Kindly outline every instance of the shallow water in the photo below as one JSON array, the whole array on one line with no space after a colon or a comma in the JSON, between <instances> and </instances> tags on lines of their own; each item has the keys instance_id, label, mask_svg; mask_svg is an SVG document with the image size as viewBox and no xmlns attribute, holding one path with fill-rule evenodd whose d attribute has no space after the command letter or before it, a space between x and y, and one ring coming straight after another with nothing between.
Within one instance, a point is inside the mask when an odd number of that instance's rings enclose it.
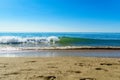
<instances>
[{"instance_id":1,"label":"shallow water","mask_svg":"<svg viewBox=\"0 0 120 80\"><path fill-rule=\"evenodd\" d=\"M116 58L120 58L120 50L40 50L38 51L1 51L0 53L0 57L63 57L64 56L77 57L81 56L82 57L103 57Z\"/></svg>"}]
</instances>

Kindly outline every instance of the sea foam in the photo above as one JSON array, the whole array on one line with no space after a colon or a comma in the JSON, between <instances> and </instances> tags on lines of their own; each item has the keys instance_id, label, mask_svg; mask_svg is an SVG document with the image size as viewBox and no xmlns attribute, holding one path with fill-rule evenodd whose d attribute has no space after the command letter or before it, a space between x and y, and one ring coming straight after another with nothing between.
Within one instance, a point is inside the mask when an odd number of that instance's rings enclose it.
<instances>
[{"instance_id":1,"label":"sea foam","mask_svg":"<svg viewBox=\"0 0 120 80\"><path fill-rule=\"evenodd\" d=\"M46 43L50 43L52 41L54 43L57 41L59 41L59 38L55 36L45 37L26 37L22 38L24 37L10 36L1 36L0 39L0 44L13 44L26 43L44 43L42 42Z\"/></svg>"}]
</instances>

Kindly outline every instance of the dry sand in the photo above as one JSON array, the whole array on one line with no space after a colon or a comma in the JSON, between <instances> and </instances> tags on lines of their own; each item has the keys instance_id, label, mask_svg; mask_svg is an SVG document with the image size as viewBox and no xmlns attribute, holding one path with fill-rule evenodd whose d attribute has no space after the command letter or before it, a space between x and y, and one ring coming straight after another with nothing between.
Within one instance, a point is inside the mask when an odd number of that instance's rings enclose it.
<instances>
[{"instance_id":1,"label":"dry sand","mask_svg":"<svg viewBox=\"0 0 120 80\"><path fill-rule=\"evenodd\" d=\"M116 58L97 58L79 57L54 57L44 58L39 57L35 58L0 58L0 80L120 80L120 59Z\"/></svg>"}]
</instances>

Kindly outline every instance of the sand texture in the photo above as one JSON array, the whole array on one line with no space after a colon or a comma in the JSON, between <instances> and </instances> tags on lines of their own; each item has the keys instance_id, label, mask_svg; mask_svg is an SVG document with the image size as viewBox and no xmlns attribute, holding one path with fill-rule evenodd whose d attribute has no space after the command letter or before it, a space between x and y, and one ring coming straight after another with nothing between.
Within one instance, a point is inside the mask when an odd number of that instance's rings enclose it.
<instances>
[{"instance_id":1,"label":"sand texture","mask_svg":"<svg viewBox=\"0 0 120 80\"><path fill-rule=\"evenodd\" d=\"M120 80L120 59L118 58L97 58L79 57L54 57L44 58L39 57L35 58L0 58L0 80Z\"/></svg>"}]
</instances>

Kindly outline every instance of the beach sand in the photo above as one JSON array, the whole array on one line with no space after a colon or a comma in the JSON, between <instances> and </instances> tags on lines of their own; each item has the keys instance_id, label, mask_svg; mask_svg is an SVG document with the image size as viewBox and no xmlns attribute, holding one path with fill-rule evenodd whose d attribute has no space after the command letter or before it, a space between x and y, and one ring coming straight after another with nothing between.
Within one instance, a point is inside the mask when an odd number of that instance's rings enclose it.
<instances>
[{"instance_id":1,"label":"beach sand","mask_svg":"<svg viewBox=\"0 0 120 80\"><path fill-rule=\"evenodd\" d=\"M35 57L33 58L0 58L0 80L120 80L120 59L118 58L105 58L81 57L44 57L46 58L39 57Z\"/></svg>"}]
</instances>

